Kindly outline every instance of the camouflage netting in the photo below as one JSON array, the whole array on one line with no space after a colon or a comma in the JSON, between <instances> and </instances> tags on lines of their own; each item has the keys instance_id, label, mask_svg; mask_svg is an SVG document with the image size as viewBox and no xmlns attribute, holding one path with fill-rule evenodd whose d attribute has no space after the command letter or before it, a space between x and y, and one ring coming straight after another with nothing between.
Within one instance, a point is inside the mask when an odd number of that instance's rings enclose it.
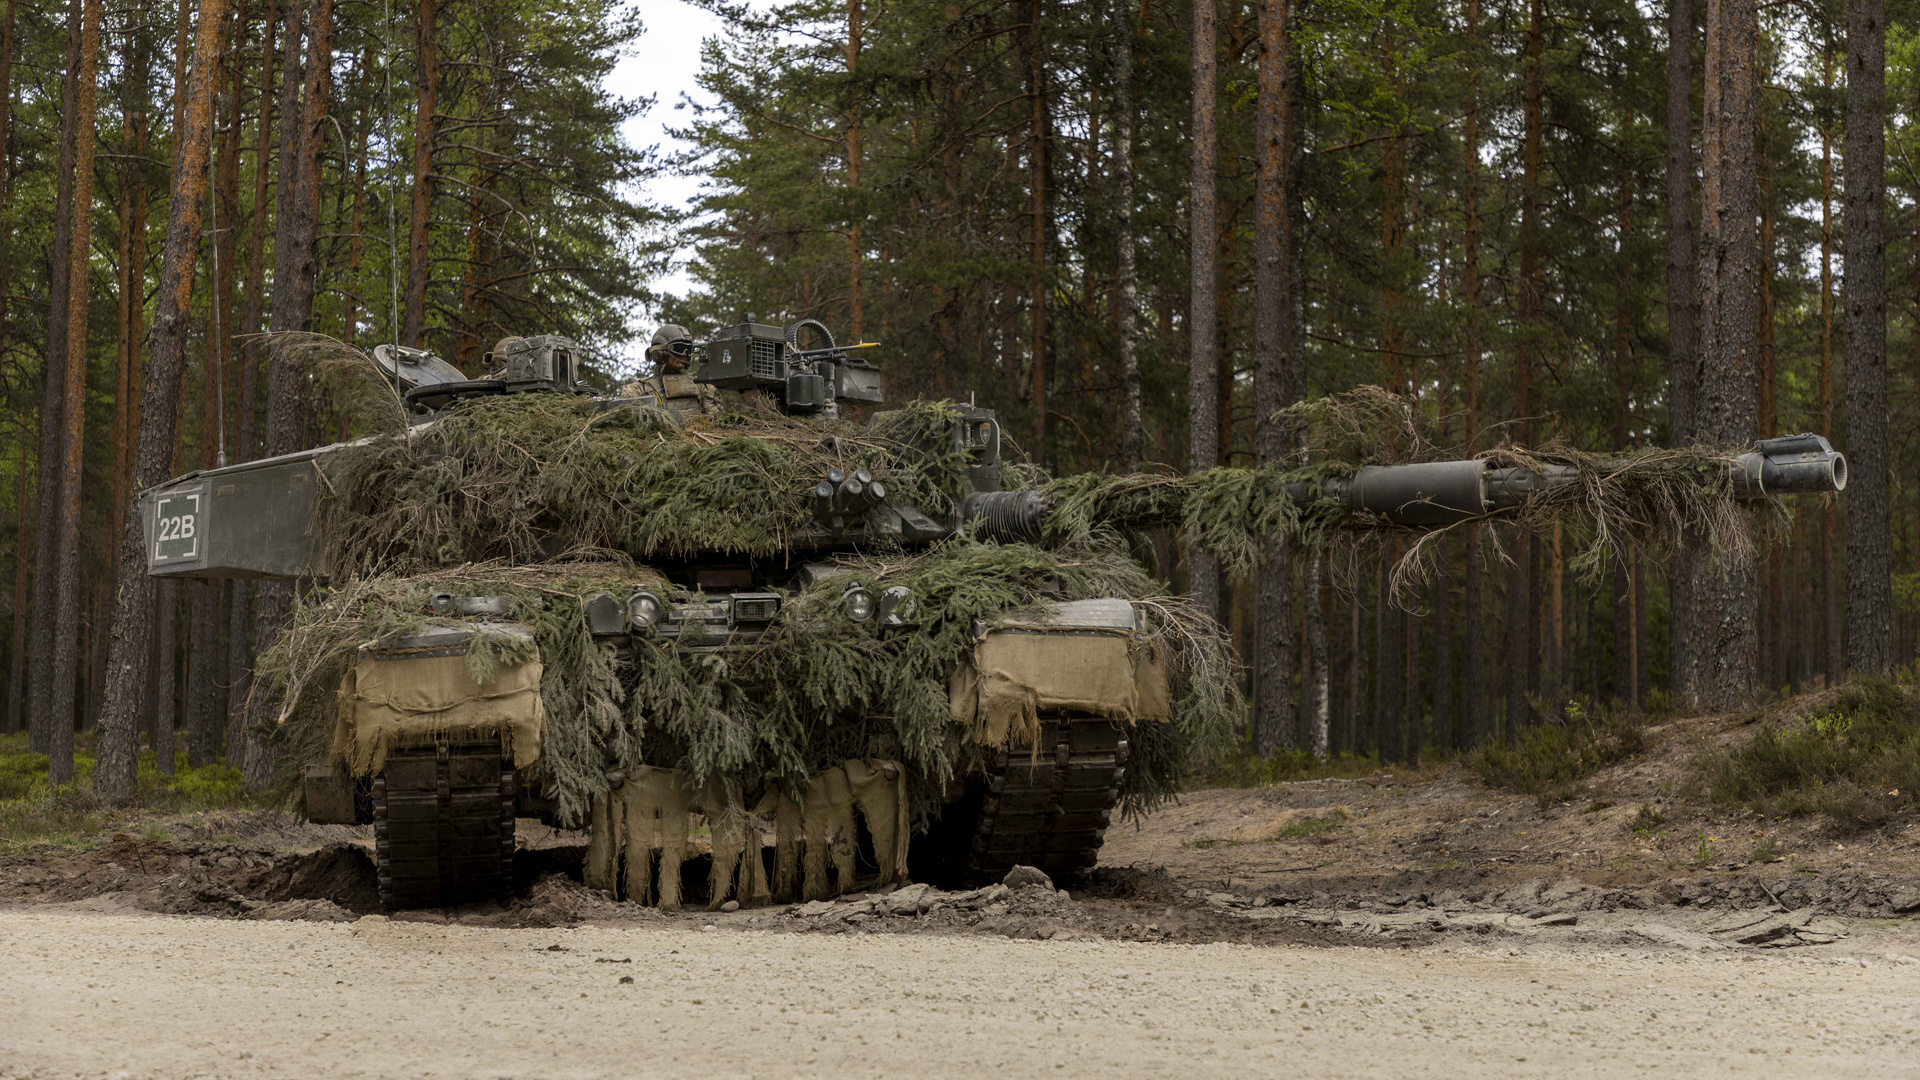
<instances>
[{"instance_id":1,"label":"camouflage netting","mask_svg":"<svg viewBox=\"0 0 1920 1080\"><path fill-rule=\"evenodd\" d=\"M608 789L607 772L645 765L682 770L696 788L717 781L735 787L748 805L772 790L797 795L812 776L852 759L881 757L908 765L910 802L917 821L945 802L948 780L977 770L983 750L950 709L949 676L973 654L975 622L1042 608L1053 600L1116 596L1132 599L1149 613L1146 635L1171 661L1175 702L1172 723L1138 723L1122 792L1124 809L1135 813L1174 793L1194 763L1231 745L1241 714L1232 661L1223 640L1122 553L1090 547L1054 551L957 539L918 553L843 559L849 573L794 597L760 642L721 653L692 653L660 638L638 638L631 663L616 663L613 648L590 639L580 610L584 598L602 590L621 595L656 576L623 560L524 567L468 566L413 575L360 577L314 594L295 609L292 626L260 660L261 691L282 700L289 765L322 759L338 702L336 689L359 648L417 632L429 622L470 624L485 631L487 621L439 618L428 613L433 592L512 596L515 620L531 627L545 672L542 689L547 717L542 757L529 769L569 824L584 824L594 798ZM919 629L890 633L847 617L840 599L848 582L911 587L920 604ZM479 678L504 661L526 660L527 645L510 635L483 632L474 637L468 667Z\"/></svg>"},{"instance_id":2,"label":"camouflage netting","mask_svg":"<svg viewBox=\"0 0 1920 1080\"><path fill-rule=\"evenodd\" d=\"M908 800L917 823L948 800L950 780L979 772L983 751L970 726L952 714L949 679L974 653L977 623L1062 600L1123 596L1148 612L1147 637L1171 661L1173 721L1135 723L1123 807L1134 813L1177 791L1189 767L1232 744L1242 717L1233 661L1217 628L1198 617L1129 555L1129 533L1168 527L1239 574L1252 573L1280 540L1349 555L1388 536L1406 541L1396 581L1415 580L1430 562L1434 532L1417 533L1324 500L1294 504L1286 485L1351 473L1364 466L1459 457L1432 441L1419 412L1402 399L1371 389L1297 406L1286 414L1311 447L1297 469L1218 469L1189 476L1088 474L1050 480L1016 461L1003 464L1006 488L1039 487L1053 508L1041 545L985 543L963 535L919 551L875 549L838 559L849 573L790 599L766 636L754 645L698 654L643 635L626 663L586 633L581 600L602 590L620 596L659 576L639 563L699 555L786 559L791 537L811 525L811 490L829 467L873 469L897 501L945 514L966 486L965 460L950 439L955 405L916 402L860 428L739 409L679 426L665 412L637 405L609 409L559 394L527 394L466 402L406 436L370 440L326 456L319 522L333 585L305 596L289 629L261 660L258 691L282 701L290 767L323 757L342 677L359 649L421 630L433 592L512 596L515 620L533 628L533 647L477 619L468 668L480 679L500 663L540 659L546 718L542 755L530 769L568 824L584 824L610 772L672 768L702 791L720 785L743 806L801 793L810 780L851 760L897 761L908 767ZM1581 480L1487 519L1569 528L1579 568L1598 572L1626 539L1661 541L1686 524L1724 548L1750 543L1754 516L1735 503L1724 454L1704 449L1597 456L1557 446L1531 452L1504 446L1481 455L1495 465L1580 465ZM920 627L890 634L846 617L840 597L848 583L908 586L920 600Z\"/></svg>"},{"instance_id":3,"label":"camouflage netting","mask_svg":"<svg viewBox=\"0 0 1920 1080\"><path fill-rule=\"evenodd\" d=\"M793 535L812 524L810 492L831 467L868 469L885 481L891 497L935 514L950 512L956 495L967 489L965 462L948 431L957 412L950 402L916 402L883 414L868 428L849 421L827 424L748 408L689 420L684 430L662 409L633 405L607 409L578 398L541 392L467 401L405 437L378 438L327 455L319 526L326 539L324 562L334 579L498 560L515 564L540 563L569 550L615 550L641 560L706 554L768 556L784 554Z\"/></svg>"},{"instance_id":4,"label":"camouflage netting","mask_svg":"<svg viewBox=\"0 0 1920 1080\"><path fill-rule=\"evenodd\" d=\"M1101 534L1173 527L1184 544L1215 556L1236 577L1254 573L1277 541L1348 557L1391 542L1402 545L1394 571L1396 593L1432 575L1438 540L1461 527L1503 521L1523 530L1545 532L1560 524L1573 551L1569 566L1592 577L1606 572L1627 545L1670 545L1683 527L1699 531L1716 551L1743 551L1753 544L1757 518L1734 495L1731 452L1704 447L1589 453L1558 442L1534 450L1503 444L1477 456L1495 467L1577 466L1578 481L1549 489L1520 507L1503 509L1441 529L1412 529L1322 498L1301 505L1288 497L1288 484L1306 484L1315 492L1327 478L1352 475L1365 466L1462 459L1466 451L1434 442L1433 423L1408 400L1371 386L1293 406L1280 417L1307 436L1303 463L1294 467L1219 468L1188 474L1077 474L1041 484L1051 507L1045 539L1052 544L1097 542Z\"/></svg>"}]
</instances>

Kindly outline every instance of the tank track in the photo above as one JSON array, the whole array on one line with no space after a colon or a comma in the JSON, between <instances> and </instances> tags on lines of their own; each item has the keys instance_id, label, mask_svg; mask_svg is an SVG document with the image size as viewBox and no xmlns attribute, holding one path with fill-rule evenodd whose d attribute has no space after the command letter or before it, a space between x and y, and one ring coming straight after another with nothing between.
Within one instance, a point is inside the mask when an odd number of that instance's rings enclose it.
<instances>
[{"instance_id":1,"label":"tank track","mask_svg":"<svg viewBox=\"0 0 1920 1080\"><path fill-rule=\"evenodd\" d=\"M1093 868L1114 810L1118 805L1129 745L1120 726L1103 717L1057 714L1042 716L1037 755L1032 747L1001 748L993 754L967 859L966 875L969 879L998 881L1015 865L1035 866L1057 879L1079 879Z\"/></svg>"},{"instance_id":2,"label":"tank track","mask_svg":"<svg viewBox=\"0 0 1920 1080\"><path fill-rule=\"evenodd\" d=\"M487 899L504 899L511 891L514 844L515 776L497 741L478 743L442 743L432 746L391 750L382 772L373 779L372 790L379 896L382 908L389 911L446 906Z\"/></svg>"}]
</instances>

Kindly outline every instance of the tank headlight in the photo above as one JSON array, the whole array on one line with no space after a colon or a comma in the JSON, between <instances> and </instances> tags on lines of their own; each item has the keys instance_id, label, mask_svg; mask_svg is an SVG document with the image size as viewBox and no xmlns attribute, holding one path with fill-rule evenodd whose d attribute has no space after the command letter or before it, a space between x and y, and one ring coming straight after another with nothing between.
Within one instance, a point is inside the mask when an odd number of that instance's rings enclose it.
<instances>
[{"instance_id":1,"label":"tank headlight","mask_svg":"<svg viewBox=\"0 0 1920 1080\"><path fill-rule=\"evenodd\" d=\"M629 614L632 626L638 630L648 630L653 628L662 616L664 609L660 600L652 594L643 591L634 593L628 601Z\"/></svg>"},{"instance_id":2,"label":"tank headlight","mask_svg":"<svg viewBox=\"0 0 1920 1080\"><path fill-rule=\"evenodd\" d=\"M914 624L917 613L917 599L906 586L892 586L883 591L878 602L878 610L881 623L888 626L905 626Z\"/></svg>"},{"instance_id":3,"label":"tank headlight","mask_svg":"<svg viewBox=\"0 0 1920 1080\"><path fill-rule=\"evenodd\" d=\"M872 618L875 612L876 604L872 593L865 586L855 585L848 588L843 594L843 602L847 615L855 621L863 622Z\"/></svg>"},{"instance_id":4,"label":"tank headlight","mask_svg":"<svg viewBox=\"0 0 1920 1080\"><path fill-rule=\"evenodd\" d=\"M586 599L584 603L586 619L590 633L597 637L618 635L627 632L625 613L617 597L607 593L598 593Z\"/></svg>"}]
</instances>

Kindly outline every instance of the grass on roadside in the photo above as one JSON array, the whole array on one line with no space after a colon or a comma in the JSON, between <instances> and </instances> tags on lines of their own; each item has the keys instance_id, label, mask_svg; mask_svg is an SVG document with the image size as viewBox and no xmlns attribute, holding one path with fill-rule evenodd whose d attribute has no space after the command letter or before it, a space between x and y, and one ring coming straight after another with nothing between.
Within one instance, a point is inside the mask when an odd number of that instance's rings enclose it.
<instances>
[{"instance_id":1,"label":"grass on roadside","mask_svg":"<svg viewBox=\"0 0 1920 1080\"><path fill-rule=\"evenodd\" d=\"M151 751L141 753L136 798L132 806L108 806L92 794L90 782L95 760L92 754L92 732L76 736L75 781L57 786L48 782L49 758L29 751L25 732L0 736L0 855L15 854L41 842L74 847L88 847L97 837L136 816L156 811L181 813L249 805L238 770L220 762L191 769L179 752L173 776L159 774Z\"/></svg>"},{"instance_id":2,"label":"grass on roadside","mask_svg":"<svg viewBox=\"0 0 1920 1080\"><path fill-rule=\"evenodd\" d=\"M1751 741L1708 762L1709 796L1714 803L1744 805L1770 815L1824 815L1841 825L1855 828L1875 826L1913 809L1920 786L1920 703L1913 691L1882 677L1849 683L1826 710L1762 728Z\"/></svg>"},{"instance_id":3,"label":"grass on roadside","mask_svg":"<svg viewBox=\"0 0 1920 1080\"><path fill-rule=\"evenodd\" d=\"M1488 743L1471 758L1474 769L1486 784L1536 796L1543 804L1567 799L1578 791L1582 781L1600 770L1641 753L1647 747L1642 714L1628 706L1575 699L1566 705L1559 716L1517 733L1510 741Z\"/></svg>"},{"instance_id":4,"label":"grass on roadside","mask_svg":"<svg viewBox=\"0 0 1920 1080\"><path fill-rule=\"evenodd\" d=\"M1272 834L1254 839L1203 839L1188 842L1188 846L1200 849L1241 846L1276 842L1282 840L1294 840L1315 839L1346 824L1352 817L1344 808L1336 807L1328 814L1316 816L1299 816L1290 820Z\"/></svg>"}]
</instances>

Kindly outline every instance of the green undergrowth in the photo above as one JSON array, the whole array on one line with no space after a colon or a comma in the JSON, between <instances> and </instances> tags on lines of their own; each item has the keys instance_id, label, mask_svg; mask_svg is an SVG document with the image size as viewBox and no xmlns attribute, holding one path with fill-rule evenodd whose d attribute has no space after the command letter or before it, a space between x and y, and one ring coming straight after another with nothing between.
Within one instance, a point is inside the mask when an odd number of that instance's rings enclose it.
<instances>
[{"instance_id":1,"label":"green undergrowth","mask_svg":"<svg viewBox=\"0 0 1920 1080\"><path fill-rule=\"evenodd\" d=\"M91 752L92 732L77 736L74 781L56 786L48 782L48 755L29 752L25 732L0 737L0 855L17 853L40 843L85 847L101 834L135 817L157 811L177 813L251 805L238 770L222 763L189 768L184 752L178 752L173 776L160 775L151 750L140 754L135 800L124 806L110 806L95 798L89 784L95 761Z\"/></svg>"},{"instance_id":2,"label":"green undergrowth","mask_svg":"<svg viewBox=\"0 0 1920 1080\"><path fill-rule=\"evenodd\" d=\"M542 691L548 714L542 756L530 770L567 823L583 822L609 771L644 764L684 769L698 785L718 776L751 801L770 787L794 791L820 770L854 757L889 757L908 764L915 812L924 816L946 801L949 782L980 771L983 752L951 715L949 677L972 653L977 625L1063 599L1128 597L1147 613L1146 644L1163 652L1174 678L1174 720L1136 724L1122 791L1124 812L1141 812L1183 788L1197 769L1227 749L1242 712L1227 644L1205 622L1121 552L1096 548L1049 551L1029 545L980 543L961 538L919 552L839 559L847 573L791 597L765 637L721 652L693 652L660 638L640 637L626 658L588 637L580 609L584 598L602 590L624 597L636 586L659 587L657 574L619 561L514 568L468 567L409 577L367 577L314 593L296 607L291 627L260 660L261 691L283 702L283 792L290 795L299 764L324 759L340 678L360 647L418 631L429 619L427 601L435 591L512 597L515 621L531 626L544 668ZM919 599L919 626L895 632L847 617L840 595L854 581L878 592L902 584ZM513 637L484 632L475 636L469 664L478 671L525 653Z\"/></svg>"},{"instance_id":3,"label":"green undergrowth","mask_svg":"<svg viewBox=\"0 0 1920 1080\"><path fill-rule=\"evenodd\" d=\"M1744 805L1768 814L1825 816L1845 827L1875 826L1912 811L1920 785L1920 703L1913 688L1881 677L1849 683L1818 709L1763 726L1747 744L1721 753L1707 764L1710 799L1715 803Z\"/></svg>"},{"instance_id":4,"label":"green undergrowth","mask_svg":"<svg viewBox=\"0 0 1920 1080\"><path fill-rule=\"evenodd\" d=\"M1647 749L1644 714L1619 703L1596 703L1579 698L1567 704L1558 715L1516 733L1510 740L1487 743L1470 757L1473 768L1486 784L1536 796L1543 804L1563 800L1577 793L1583 780L1605 768L1637 755Z\"/></svg>"}]
</instances>

